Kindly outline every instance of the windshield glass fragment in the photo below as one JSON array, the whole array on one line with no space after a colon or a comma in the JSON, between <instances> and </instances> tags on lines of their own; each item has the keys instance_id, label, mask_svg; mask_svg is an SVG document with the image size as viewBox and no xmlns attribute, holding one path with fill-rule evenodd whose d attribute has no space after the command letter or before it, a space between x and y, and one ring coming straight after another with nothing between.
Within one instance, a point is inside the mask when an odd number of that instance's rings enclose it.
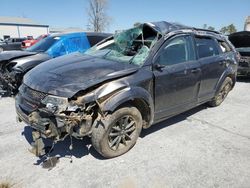
<instances>
[{"instance_id":1,"label":"windshield glass fragment","mask_svg":"<svg viewBox=\"0 0 250 188\"><path fill-rule=\"evenodd\" d=\"M122 31L117 33L111 38L97 45L85 52L86 54L109 60L125 63L129 63L134 64L139 66L143 65L144 62L148 56L151 49L154 45L160 38L161 34L156 31L146 24L142 24L140 26L130 29Z\"/></svg>"}]
</instances>

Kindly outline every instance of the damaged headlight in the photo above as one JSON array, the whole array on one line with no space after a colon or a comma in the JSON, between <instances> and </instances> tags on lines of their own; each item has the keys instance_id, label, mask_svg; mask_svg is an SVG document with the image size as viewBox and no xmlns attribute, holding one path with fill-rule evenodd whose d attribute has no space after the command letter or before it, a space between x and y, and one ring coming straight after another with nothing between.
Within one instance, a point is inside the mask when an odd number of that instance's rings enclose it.
<instances>
[{"instance_id":1,"label":"damaged headlight","mask_svg":"<svg viewBox=\"0 0 250 188\"><path fill-rule=\"evenodd\" d=\"M68 103L68 99L66 98L60 97L49 95L47 96L43 99L41 101L42 104L46 105L46 107L50 112L54 112L58 110L63 111L67 108Z\"/></svg>"}]
</instances>

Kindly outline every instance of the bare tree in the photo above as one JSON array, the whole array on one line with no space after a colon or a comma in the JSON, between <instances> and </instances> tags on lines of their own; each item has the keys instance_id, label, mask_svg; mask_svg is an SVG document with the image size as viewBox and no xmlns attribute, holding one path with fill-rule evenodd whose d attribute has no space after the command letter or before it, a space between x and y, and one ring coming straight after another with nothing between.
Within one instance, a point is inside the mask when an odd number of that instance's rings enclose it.
<instances>
[{"instance_id":1,"label":"bare tree","mask_svg":"<svg viewBox=\"0 0 250 188\"><path fill-rule=\"evenodd\" d=\"M88 14L89 18L89 24L92 30L96 32L102 32L106 30L109 26L111 18L107 15L106 11L107 11L108 4L108 0L88 0L89 2Z\"/></svg>"}]
</instances>

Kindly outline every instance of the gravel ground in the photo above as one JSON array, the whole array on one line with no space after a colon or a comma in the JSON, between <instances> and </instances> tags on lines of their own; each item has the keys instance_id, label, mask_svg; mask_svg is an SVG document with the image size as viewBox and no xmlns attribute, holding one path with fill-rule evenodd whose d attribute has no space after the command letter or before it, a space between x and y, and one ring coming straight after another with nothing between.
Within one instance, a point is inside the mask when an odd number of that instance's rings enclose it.
<instances>
[{"instance_id":1,"label":"gravel ground","mask_svg":"<svg viewBox=\"0 0 250 188\"><path fill-rule=\"evenodd\" d=\"M141 136L133 149L124 155L113 159L105 160L91 147L89 138L84 139L83 141L73 140L74 148L72 152L74 161L70 163L68 147L71 141L66 140L56 146L53 155L60 155L61 157L55 167L51 169L43 168L42 161L28 152L29 144L31 141L31 129L24 124L16 122L16 116L14 106L14 99L10 98L4 98L0 99L0 180L10 180L15 183L17 183L17 187L58 187L62 188L75 187L117 187L121 188L146 187L224 187L229 187L250 188L250 182L250 80L244 80L237 83L236 86L222 105L216 108L208 108L204 105L163 122L143 131Z\"/></svg>"}]
</instances>

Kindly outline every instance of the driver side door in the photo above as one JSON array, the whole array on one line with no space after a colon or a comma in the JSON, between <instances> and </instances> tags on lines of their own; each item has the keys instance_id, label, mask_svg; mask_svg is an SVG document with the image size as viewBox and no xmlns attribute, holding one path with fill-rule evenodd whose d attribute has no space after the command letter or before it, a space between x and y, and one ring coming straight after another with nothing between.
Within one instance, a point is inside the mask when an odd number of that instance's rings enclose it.
<instances>
[{"instance_id":1,"label":"driver side door","mask_svg":"<svg viewBox=\"0 0 250 188\"><path fill-rule=\"evenodd\" d=\"M196 53L194 46L193 37L190 35L180 35L172 38L165 42L165 43L161 48L155 58L154 66L155 86L155 119L161 119L166 118L186 110L197 104L198 95L201 79L201 73L200 64L197 60Z\"/></svg>"}]
</instances>

